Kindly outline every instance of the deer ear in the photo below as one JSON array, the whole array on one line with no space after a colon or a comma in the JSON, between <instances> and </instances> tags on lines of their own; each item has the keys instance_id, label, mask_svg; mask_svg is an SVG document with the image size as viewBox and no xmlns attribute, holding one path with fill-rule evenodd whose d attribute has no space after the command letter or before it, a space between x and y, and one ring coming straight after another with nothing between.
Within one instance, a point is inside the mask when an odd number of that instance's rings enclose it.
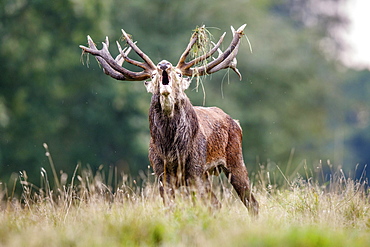
<instances>
[{"instance_id":1,"label":"deer ear","mask_svg":"<svg viewBox=\"0 0 370 247\"><path fill-rule=\"evenodd\" d=\"M152 94L154 93L153 82L151 81L144 81L144 84L146 88L148 93L152 93Z\"/></svg>"},{"instance_id":2,"label":"deer ear","mask_svg":"<svg viewBox=\"0 0 370 247\"><path fill-rule=\"evenodd\" d=\"M151 75L151 80L148 81L144 81L144 84L146 88L148 93L152 93L153 94L158 90L157 75L158 74L157 71L153 71Z\"/></svg>"},{"instance_id":3,"label":"deer ear","mask_svg":"<svg viewBox=\"0 0 370 247\"><path fill-rule=\"evenodd\" d=\"M188 89L189 86L191 82L191 79L189 78L183 78L182 81L182 88L184 92L186 89Z\"/></svg>"}]
</instances>

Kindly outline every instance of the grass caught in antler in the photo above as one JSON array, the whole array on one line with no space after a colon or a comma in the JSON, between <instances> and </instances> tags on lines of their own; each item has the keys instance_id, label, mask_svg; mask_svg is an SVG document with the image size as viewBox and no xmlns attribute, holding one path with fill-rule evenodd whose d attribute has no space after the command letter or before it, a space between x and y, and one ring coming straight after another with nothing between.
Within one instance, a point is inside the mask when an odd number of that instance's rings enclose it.
<instances>
[{"instance_id":1,"label":"grass caught in antler","mask_svg":"<svg viewBox=\"0 0 370 247\"><path fill-rule=\"evenodd\" d=\"M27 174L23 171L19 179L23 189L21 200L7 193L4 184L0 184L0 194L2 201L0 213L0 246L160 246L370 246L370 206L368 192L364 183L347 178L341 170L334 172L326 184L318 184L313 177L291 176L285 175L278 168L276 174L262 168L255 177L256 184L253 190L260 203L260 216L256 219L251 219L245 208L234 193L226 178L213 177L213 189L221 200L222 208L218 210L211 210L207 205L186 196L178 191L174 206L168 208L164 206L157 189L157 182L149 171L140 175L144 179L142 187L128 176L123 174L114 182L109 178L116 170L110 170L107 180L102 166L95 173L89 167L82 169L79 164L69 180L62 172L59 179L49 177L44 168L42 172L42 184L39 188L28 182ZM50 181L60 181L60 188L50 186ZM286 185L275 184L271 181L286 180Z\"/></svg>"},{"instance_id":2,"label":"grass caught in antler","mask_svg":"<svg viewBox=\"0 0 370 247\"><path fill-rule=\"evenodd\" d=\"M192 59L193 58L199 57L207 53L212 49L212 45L211 41L213 37L209 30L204 25L200 27L198 25L193 31L193 33L192 38L195 34L198 38L196 42L190 51L190 55ZM206 60L202 62L206 63Z\"/></svg>"},{"instance_id":3,"label":"grass caught in antler","mask_svg":"<svg viewBox=\"0 0 370 247\"><path fill-rule=\"evenodd\" d=\"M213 46L212 42L213 38L213 36L209 30L204 25L200 26L197 26L193 31L193 35L192 33L191 40L196 34L197 38L197 41L192 47L190 51L190 57L193 59L197 57L201 57L201 56L206 54L211 50ZM206 93L204 85L201 77L200 76L196 76L196 84L195 89L198 93L199 85L200 85L202 89L203 95L203 105L205 105L206 95ZM207 59L200 62L199 66L206 66L208 62L208 60ZM199 73L194 73L197 74Z\"/></svg>"}]
</instances>

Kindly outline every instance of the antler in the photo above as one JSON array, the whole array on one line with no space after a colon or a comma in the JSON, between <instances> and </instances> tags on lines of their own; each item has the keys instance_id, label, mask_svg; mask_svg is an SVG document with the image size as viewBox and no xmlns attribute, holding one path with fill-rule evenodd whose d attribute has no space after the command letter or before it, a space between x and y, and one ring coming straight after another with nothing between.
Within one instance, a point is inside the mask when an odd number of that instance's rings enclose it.
<instances>
[{"instance_id":1,"label":"antler","mask_svg":"<svg viewBox=\"0 0 370 247\"><path fill-rule=\"evenodd\" d=\"M236 57L240 43L240 38L244 35L243 31L247 24L243 24L236 32L232 26L233 38L228 48L223 52L219 48L224 39L225 33L221 36L218 42L214 46L209 52L188 62L185 61L190 52L191 49L194 45L198 39L198 34L196 31L193 35L187 47L181 56L177 65L184 75L189 76L200 76L208 74L214 73L222 69L229 68L233 69L237 73L241 80L241 75L236 67L237 62ZM217 58L210 62L202 66L198 67L191 67L207 59L214 54L218 49L219 55Z\"/></svg>"},{"instance_id":2,"label":"antler","mask_svg":"<svg viewBox=\"0 0 370 247\"><path fill-rule=\"evenodd\" d=\"M118 80L133 81L141 81L147 79L151 77L151 72L156 69L155 65L147 55L141 51L131 39L127 33L122 29L123 36L130 47L123 50L117 41L117 46L120 54L114 59L108 50L109 46L109 41L107 36L105 42L102 42L103 48L99 51L90 36L87 36L89 47L87 47L80 45L80 48L89 53L95 56L103 68L103 71L108 75ZM125 60L130 63L143 69L143 71L139 72L133 72L121 66ZM145 62L140 62L132 59L128 57L128 53L133 49Z\"/></svg>"}]
</instances>

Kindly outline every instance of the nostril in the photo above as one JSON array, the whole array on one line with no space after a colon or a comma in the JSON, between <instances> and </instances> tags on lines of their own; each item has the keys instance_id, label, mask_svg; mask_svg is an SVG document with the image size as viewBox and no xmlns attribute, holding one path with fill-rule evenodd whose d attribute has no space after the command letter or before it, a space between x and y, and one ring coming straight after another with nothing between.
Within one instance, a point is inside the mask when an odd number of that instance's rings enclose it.
<instances>
[{"instance_id":1,"label":"nostril","mask_svg":"<svg viewBox=\"0 0 370 247\"><path fill-rule=\"evenodd\" d=\"M166 70L170 68L171 67L171 63L165 60L161 61L158 65L159 69L164 70Z\"/></svg>"},{"instance_id":2,"label":"nostril","mask_svg":"<svg viewBox=\"0 0 370 247\"><path fill-rule=\"evenodd\" d=\"M161 63L163 64L159 64L159 68L165 71L168 67L169 69L168 63Z\"/></svg>"}]
</instances>

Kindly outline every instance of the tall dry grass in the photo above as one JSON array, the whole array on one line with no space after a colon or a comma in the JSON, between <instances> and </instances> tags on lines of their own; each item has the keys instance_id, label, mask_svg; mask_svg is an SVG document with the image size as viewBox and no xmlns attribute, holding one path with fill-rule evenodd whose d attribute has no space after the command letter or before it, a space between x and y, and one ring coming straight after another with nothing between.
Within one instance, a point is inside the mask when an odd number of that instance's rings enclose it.
<instances>
[{"instance_id":1,"label":"tall dry grass","mask_svg":"<svg viewBox=\"0 0 370 247\"><path fill-rule=\"evenodd\" d=\"M370 205L366 181L357 181L347 177L342 170L333 168L329 176L324 173L319 166L309 170L305 165L302 174L285 175L277 166L273 169L265 169L262 165L260 171L255 176L253 189L261 206L259 218L251 218L224 176L212 178L213 189L222 203L222 209L214 210L194 197L178 191L174 206L170 208L164 206L158 192L156 179L149 169L141 174L142 182L137 182L125 174L118 174L113 168L106 171L101 166L97 171L77 165L73 174L57 173L48 150L47 151L51 168L51 176L42 167L39 187L29 182L25 170L15 179L22 189L21 197L15 197L14 186L0 185L1 208L0 213L0 246L189 246L370 246Z\"/></svg>"}]
</instances>

